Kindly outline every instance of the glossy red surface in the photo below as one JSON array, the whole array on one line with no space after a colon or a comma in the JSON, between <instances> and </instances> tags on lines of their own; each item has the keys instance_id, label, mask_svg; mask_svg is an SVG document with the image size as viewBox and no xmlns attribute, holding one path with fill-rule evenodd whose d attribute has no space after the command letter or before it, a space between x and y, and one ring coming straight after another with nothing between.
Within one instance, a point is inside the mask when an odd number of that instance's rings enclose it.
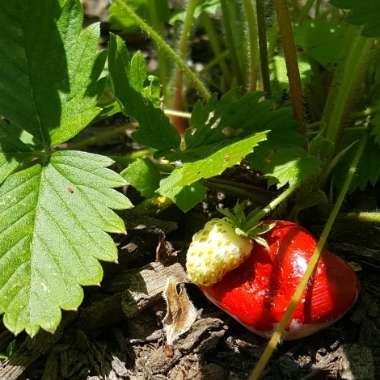
<instances>
[{"instance_id":1,"label":"glossy red surface","mask_svg":"<svg viewBox=\"0 0 380 380\"><path fill-rule=\"evenodd\" d=\"M276 221L276 227L265 235L266 240L270 247L269 251L260 245L255 246L249 259L236 269L227 274L220 282L210 287L205 287L201 289L215 303L242 323L249 326L258 331L271 331L276 323L280 321L297 286L305 271L309 260L318 242L311 233L297 224L286 221ZM358 289L358 282L355 272L341 259L329 251L325 250L314 273L292 318L292 328L305 324L321 323L335 320L349 309L356 300Z\"/></svg>"}]
</instances>

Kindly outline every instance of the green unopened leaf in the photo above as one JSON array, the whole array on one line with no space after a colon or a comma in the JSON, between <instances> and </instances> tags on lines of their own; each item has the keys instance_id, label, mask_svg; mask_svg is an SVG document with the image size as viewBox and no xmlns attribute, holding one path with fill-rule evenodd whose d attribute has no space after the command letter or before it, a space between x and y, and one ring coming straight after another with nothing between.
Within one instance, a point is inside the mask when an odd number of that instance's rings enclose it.
<instances>
[{"instance_id":1,"label":"green unopened leaf","mask_svg":"<svg viewBox=\"0 0 380 380\"><path fill-rule=\"evenodd\" d=\"M238 163L248 154L252 152L253 148L266 139L267 132L263 131L247 138L230 144L209 155L208 157L191 162L187 162L180 168L175 169L170 176L160 181L159 193L176 202L176 197L184 187L191 185L202 179L212 177L220 174L226 169Z\"/></svg>"},{"instance_id":2,"label":"green unopened leaf","mask_svg":"<svg viewBox=\"0 0 380 380\"><path fill-rule=\"evenodd\" d=\"M26 130L33 135L36 141L46 146L62 143L75 135L86 126L100 111L96 106L96 82L104 64L104 58L97 60L98 54L99 25L95 23L82 31L83 11L79 0L36 0L32 2L19 0L0 2L0 114L17 126Z\"/></svg>"},{"instance_id":3,"label":"green unopened leaf","mask_svg":"<svg viewBox=\"0 0 380 380\"><path fill-rule=\"evenodd\" d=\"M363 29L362 34L369 37L376 37L380 36L380 3L376 0L367 0L363 1L357 0L331 0L331 4L342 9L346 9L350 11L346 21L354 25L363 25Z\"/></svg>"},{"instance_id":4,"label":"green unopened leaf","mask_svg":"<svg viewBox=\"0 0 380 380\"><path fill-rule=\"evenodd\" d=\"M160 173L157 167L153 162L148 159L138 159L130 164L126 169L121 172L122 177L126 179L129 184L130 184L141 193L142 196L147 197L152 197L159 186L159 183L161 178Z\"/></svg>"},{"instance_id":5,"label":"green unopened leaf","mask_svg":"<svg viewBox=\"0 0 380 380\"><path fill-rule=\"evenodd\" d=\"M157 108L147 99L132 86L130 79L130 59L124 43L121 38L111 34L110 37L109 68L115 96L117 98L126 114L131 116L139 122L139 129L133 134L133 138L138 142L156 149L165 150L179 147L180 139L176 130L170 123L168 119L161 109Z\"/></svg>"},{"instance_id":6,"label":"green unopened leaf","mask_svg":"<svg viewBox=\"0 0 380 380\"><path fill-rule=\"evenodd\" d=\"M121 176L106 168L113 162L106 157L82 152L65 151L54 153L46 165L37 164L9 176L0 189L0 312L4 314L4 325L16 334L25 329L32 336L36 334L40 328L53 332L59 324L61 317L61 310L75 310L81 302L83 297L82 285L96 285L102 280L102 268L97 260L117 261L117 249L111 238L106 232L121 233L125 231L124 222L110 209L122 209L132 206L125 196L112 188L124 185L125 181Z\"/></svg>"}]
</instances>

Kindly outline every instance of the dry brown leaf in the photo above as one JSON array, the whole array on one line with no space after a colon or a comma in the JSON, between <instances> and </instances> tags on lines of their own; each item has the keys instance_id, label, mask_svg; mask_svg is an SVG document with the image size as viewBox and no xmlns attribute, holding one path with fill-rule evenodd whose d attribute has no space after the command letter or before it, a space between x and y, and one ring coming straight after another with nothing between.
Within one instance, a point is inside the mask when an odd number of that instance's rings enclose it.
<instances>
[{"instance_id":1,"label":"dry brown leaf","mask_svg":"<svg viewBox=\"0 0 380 380\"><path fill-rule=\"evenodd\" d=\"M190 300L183 283L179 283L174 277L169 277L165 290L163 292L163 298L165 299L167 307L167 312L163 320L164 330L166 334L167 344L172 345L178 337L189 330L197 318L197 310ZM177 285L179 285L179 292L177 289Z\"/></svg>"}]
</instances>

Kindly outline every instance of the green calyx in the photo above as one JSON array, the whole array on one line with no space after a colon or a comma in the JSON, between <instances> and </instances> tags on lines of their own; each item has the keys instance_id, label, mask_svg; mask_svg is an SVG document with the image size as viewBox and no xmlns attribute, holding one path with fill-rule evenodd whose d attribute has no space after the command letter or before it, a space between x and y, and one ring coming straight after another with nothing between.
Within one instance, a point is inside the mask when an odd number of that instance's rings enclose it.
<instances>
[{"instance_id":1,"label":"green calyx","mask_svg":"<svg viewBox=\"0 0 380 380\"><path fill-rule=\"evenodd\" d=\"M237 202L232 210L226 208L222 208L218 209L221 214L225 216L225 220L234 226L236 235L247 237L253 240L257 243L263 246L268 249L269 247L266 241L262 236L274 228L275 223L265 223L260 220L261 214L259 209L255 209L250 212L246 215L245 210L245 205L241 203Z\"/></svg>"}]
</instances>

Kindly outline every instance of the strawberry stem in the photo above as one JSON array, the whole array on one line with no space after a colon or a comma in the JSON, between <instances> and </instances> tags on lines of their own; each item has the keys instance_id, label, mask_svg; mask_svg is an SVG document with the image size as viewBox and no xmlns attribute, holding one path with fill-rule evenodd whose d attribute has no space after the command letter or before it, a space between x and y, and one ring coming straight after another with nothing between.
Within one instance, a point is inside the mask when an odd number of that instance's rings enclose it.
<instances>
[{"instance_id":1,"label":"strawberry stem","mask_svg":"<svg viewBox=\"0 0 380 380\"><path fill-rule=\"evenodd\" d=\"M249 217L247 221L247 225L251 228L255 226L262 218L266 216L271 212L280 204L291 195L299 188L300 184L298 183L293 185L292 185L269 203L269 204L260 210L259 210L255 212L250 216Z\"/></svg>"},{"instance_id":2,"label":"strawberry stem","mask_svg":"<svg viewBox=\"0 0 380 380\"><path fill-rule=\"evenodd\" d=\"M245 205L238 202L237 203L232 210L222 208L217 210L222 214L234 225L238 233L248 236L259 244L266 246L265 240L258 236L264 234L273 228L274 228L274 224L266 224L260 223L261 219L271 212L280 204L297 190L299 186L298 183L291 186L270 202L268 205L261 209L256 209L252 211L246 216L244 212Z\"/></svg>"}]
</instances>

